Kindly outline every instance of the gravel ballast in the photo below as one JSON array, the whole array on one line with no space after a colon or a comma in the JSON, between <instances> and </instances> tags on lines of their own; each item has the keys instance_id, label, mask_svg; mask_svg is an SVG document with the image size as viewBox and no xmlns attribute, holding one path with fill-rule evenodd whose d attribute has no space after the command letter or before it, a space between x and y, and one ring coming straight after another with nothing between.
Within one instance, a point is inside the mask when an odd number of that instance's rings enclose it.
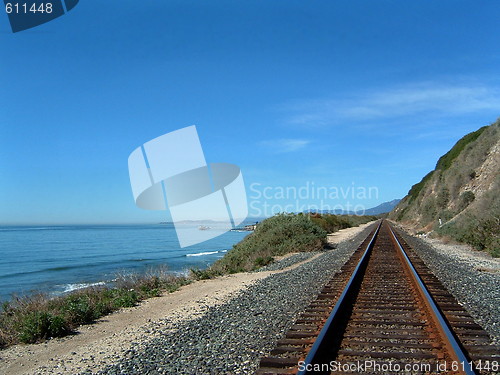
<instances>
[{"instance_id":1,"label":"gravel ballast","mask_svg":"<svg viewBox=\"0 0 500 375\"><path fill-rule=\"evenodd\" d=\"M270 276L257 282L241 292L237 297L224 304L208 309L206 313L200 317L186 322L178 322L165 320L155 325L152 339L146 342L138 343L124 353L124 358L102 370L99 374L220 374L224 373L239 374L254 373L258 366L260 357L268 353L294 322L298 316L317 295L328 280L339 270L375 226L371 224L351 240L338 244L336 249L325 252L314 259L291 270ZM311 256L304 257L299 255L283 259L281 265L274 265L279 269L292 262L298 263Z\"/></svg>"},{"instance_id":2,"label":"gravel ballast","mask_svg":"<svg viewBox=\"0 0 500 375\"><path fill-rule=\"evenodd\" d=\"M496 345L500 345L500 263L486 254L467 249L465 245L445 245L437 243L433 246L426 240L412 236L401 230L400 231L404 239L416 252L434 274L470 314L474 319L490 336Z\"/></svg>"},{"instance_id":3,"label":"gravel ballast","mask_svg":"<svg viewBox=\"0 0 500 375\"><path fill-rule=\"evenodd\" d=\"M252 374L258 367L260 358L268 354L305 308L316 296L325 284L342 265L346 262L376 224L372 224L351 240L339 243L334 250L303 254L295 254L267 266L265 270L282 270L294 264L299 264L296 268L269 276L248 286L227 302L211 307L207 306L203 314L188 320L164 319L150 324L148 338L137 342L117 356L114 363L101 370L98 374ZM500 338L500 261L489 259L484 260L475 252L467 252L461 245L442 245L415 237L401 231L403 237L449 290L499 345Z\"/></svg>"}]
</instances>

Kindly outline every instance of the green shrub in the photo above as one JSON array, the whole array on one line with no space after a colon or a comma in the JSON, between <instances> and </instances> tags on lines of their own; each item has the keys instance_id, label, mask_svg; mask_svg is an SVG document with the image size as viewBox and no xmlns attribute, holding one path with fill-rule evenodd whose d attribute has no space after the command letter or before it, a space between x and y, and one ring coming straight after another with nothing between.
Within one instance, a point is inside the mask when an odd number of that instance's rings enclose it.
<instances>
[{"instance_id":1,"label":"green shrub","mask_svg":"<svg viewBox=\"0 0 500 375\"><path fill-rule=\"evenodd\" d=\"M427 196L423 202L421 210L422 215L422 219L424 223L428 223L433 221L438 218L437 217L437 210L436 199L432 196Z\"/></svg>"},{"instance_id":2,"label":"green shrub","mask_svg":"<svg viewBox=\"0 0 500 375\"><path fill-rule=\"evenodd\" d=\"M410 199L409 203L418 198L422 190L431 179L435 172L439 170L440 178L442 173L451 167L452 163L469 144L479 138L479 137L488 126L485 126L474 132L468 134L459 140L450 151L449 151L439 159L434 170L430 172L418 183L412 186L408 193ZM448 197L442 196L438 203L443 209L447 203L447 197L449 200L449 194Z\"/></svg>"},{"instance_id":3,"label":"green shrub","mask_svg":"<svg viewBox=\"0 0 500 375\"><path fill-rule=\"evenodd\" d=\"M265 220L257 226L254 232L246 237L239 243L226 253L224 257L215 262L210 268L211 272L215 272L221 274L245 271L250 271L255 267L255 263L258 258L269 259L268 257L272 257L286 254L292 252L306 252L319 250L323 248L326 243L326 237L327 233L321 227L317 225L306 215L297 214L280 213Z\"/></svg>"},{"instance_id":4,"label":"green shrub","mask_svg":"<svg viewBox=\"0 0 500 375\"><path fill-rule=\"evenodd\" d=\"M143 286L142 285L141 290L143 293L147 298L158 297L161 295L161 291L160 288L155 288L151 289Z\"/></svg>"},{"instance_id":5,"label":"green shrub","mask_svg":"<svg viewBox=\"0 0 500 375\"><path fill-rule=\"evenodd\" d=\"M369 215L344 215L339 217L341 218L341 219L348 222L351 225L348 227L353 227L361 225L372 221L377 220L381 217L377 216Z\"/></svg>"},{"instance_id":6,"label":"green shrub","mask_svg":"<svg viewBox=\"0 0 500 375\"><path fill-rule=\"evenodd\" d=\"M418 183L412 186L413 187L409 190L408 194L410 197L410 203L419 196L419 195L421 191L429 180L431 179L435 171L431 171Z\"/></svg>"},{"instance_id":7,"label":"green shrub","mask_svg":"<svg viewBox=\"0 0 500 375\"><path fill-rule=\"evenodd\" d=\"M21 321L19 328L19 340L24 343L34 343L46 337L50 337L59 336L66 331L66 327L64 323L64 319L60 316L54 317L49 313L44 311L37 311L24 316Z\"/></svg>"},{"instance_id":8,"label":"green shrub","mask_svg":"<svg viewBox=\"0 0 500 375\"><path fill-rule=\"evenodd\" d=\"M312 214L310 218L312 222L320 226L324 230L328 233L332 233L342 229L344 229L360 225L377 219L377 217L368 215L361 216L355 215L347 215L319 214Z\"/></svg>"},{"instance_id":9,"label":"green shrub","mask_svg":"<svg viewBox=\"0 0 500 375\"><path fill-rule=\"evenodd\" d=\"M488 126L484 126L476 131L468 134L461 138L453 147L453 148L444 155L439 159L436 165L436 170L441 170L442 172L450 168L452 163L460 154L466 147L467 145L476 140L477 140L484 130L488 128Z\"/></svg>"},{"instance_id":10,"label":"green shrub","mask_svg":"<svg viewBox=\"0 0 500 375\"><path fill-rule=\"evenodd\" d=\"M95 319L99 319L98 318L109 314L113 312L113 308L109 302L109 300L105 298L102 298L104 299L98 302L94 305L94 310L93 315Z\"/></svg>"},{"instance_id":11,"label":"green shrub","mask_svg":"<svg viewBox=\"0 0 500 375\"><path fill-rule=\"evenodd\" d=\"M229 268L227 272L229 274L234 274L243 272L247 271L244 268L240 267L236 268Z\"/></svg>"},{"instance_id":12,"label":"green shrub","mask_svg":"<svg viewBox=\"0 0 500 375\"><path fill-rule=\"evenodd\" d=\"M127 290L119 289L118 295L114 298L113 303L113 307L116 309L121 308L132 307L136 305L139 300L139 296L135 290Z\"/></svg>"},{"instance_id":13,"label":"green shrub","mask_svg":"<svg viewBox=\"0 0 500 375\"><path fill-rule=\"evenodd\" d=\"M92 287L72 292L67 295L51 298L42 293L35 293L30 296L15 296L9 301L3 302L0 314L0 348L21 342L26 343L33 343L51 337L64 336L80 325L89 323L120 308L136 306L137 302L147 297L160 295L162 290L172 291L183 285L188 284L192 281L183 276L176 276L167 272L166 267L160 266L143 274L121 275L117 282L119 286L114 288L102 287ZM121 287L125 285L129 288Z\"/></svg>"},{"instance_id":14,"label":"green shrub","mask_svg":"<svg viewBox=\"0 0 500 375\"><path fill-rule=\"evenodd\" d=\"M262 267L273 262L274 260L274 258L270 256L266 256L268 257L260 257L256 258L254 262L256 267Z\"/></svg>"},{"instance_id":15,"label":"green shrub","mask_svg":"<svg viewBox=\"0 0 500 375\"><path fill-rule=\"evenodd\" d=\"M69 330L69 328L63 315L57 315L52 317L51 317L49 329L49 333L48 331L50 337L60 337L65 335Z\"/></svg>"},{"instance_id":16,"label":"green shrub","mask_svg":"<svg viewBox=\"0 0 500 375\"><path fill-rule=\"evenodd\" d=\"M155 294L155 292L159 291L159 289L161 285L160 279L157 275L153 275L153 276L143 281L139 284L139 288L144 294L148 295L152 293Z\"/></svg>"},{"instance_id":17,"label":"green shrub","mask_svg":"<svg viewBox=\"0 0 500 375\"><path fill-rule=\"evenodd\" d=\"M63 311L65 311L68 320L71 324L76 326L92 322L95 318L94 313L90 300L87 295L81 294L79 295L77 294L68 296L63 307Z\"/></svg>"},{"instance_id":18,"label":"green shrub","mask_svg":"<svg viewBox=\"0 0 500 375\"><path fill-rule=\"evenodd\" d=\"M311 221L320 226L324 230L328 233L332 233L341 229L349 228L353 226L350 221L345 218L341 216L325 214L321 215L316 214L316 215L311 217Z\"/></svg>"},{"instance_id":19,"label":"green shrub","mask_svg":"<svg viewBox=\"0 0 500 375\"><path fill-rule=\"evenodd\" d=\"M0 349L1 349L5 348L8 344L8 340L7 342L6 338L4 334L3 335L0 328Z\"/></svg>"},{"instance_id":20,"label":"green shrub","mask_svg":"<svg viewBox=\"0 0 500 375\"><path fill-rule=\"evenodd\" d=\"M475 196L473 192L471 191L465 191L460 195L458 203L458 207L459 211L461 211L468 207L475 199Z\"/></svg>"},{"instance_id":21,"label":"green shrub","mask_svg":"<svg viewBox=\"0 0 500 375\"><path fill-rule=\"evenodd\" d=\"M468 243L478 250L487 250L494 256L498 256L500 244L500 219L496 217L491 217L486 219L481 220L477 218L470 220L469 224L458 237L459 241Z\"/></svg>"},{"instance_id":22,"label":"green shrub","mask_svg":"<svg viewBox=\"0 0 500 375\"><path fill-rule=\"evenodd\" d=\"M455 213L449 210L444 210L440 212L438 216L443 222L444 223L452 219L455 215Z\"/></svg>"},{"instance_id":23,"label":"green shrub","mask_svg":"<svg viewBox=\"0 0 500 375\"><path fill-rule=\"evenodd\" d=\"M437 197L436 203L439 208L444 209L446 208L450 200L450 193L448 188L444 187L438 192Z\"/></svg>"},{"instance_id":24,"label":"green shrub","mask_svg":"<svg viewBox=\"0 0 500 375\"><path fill-rule=\"evenodd\" d=\"M489 244L488 249L491 255L496 258L500 257L500 238L492 238L489 242Z\"/></svg>"},{"instance_id":25,"label":"green shrub","mask_svg":"<svg viewBox=\"0 0 500 375\"><path fill-rule=\"evenodd\" d=\"M171 280L163 285L168 292L172 292L177 290L182 286L187 285L193 282L193 278L182 277L178 277L177 279L173 281Z\"/></svg>"},{"instance_id":26,"label":"green shrub","mask_svg":"<svg viewBox=\"0 0 500 375\"><path fill-rule=\"evenodd\" d=\"M410 206L408 205L402 209L399 213L396 219L398 222L402 220L404 220L403 219L408 211L409 211Z\"/></svg>"},{"instance_id":27,"label":"green shrub","mask_svg":"<svg viewBox=\"0 0 500 375\"><path fill-rule=\"evenodd\" d=\"M222 273L214 270L214 269L210 267L204 270L200 270L199 268L192 268L190 269L191 275L195 280L202 280L211 279L216 277L222 275Z\"/></svg>"}]
</instances>

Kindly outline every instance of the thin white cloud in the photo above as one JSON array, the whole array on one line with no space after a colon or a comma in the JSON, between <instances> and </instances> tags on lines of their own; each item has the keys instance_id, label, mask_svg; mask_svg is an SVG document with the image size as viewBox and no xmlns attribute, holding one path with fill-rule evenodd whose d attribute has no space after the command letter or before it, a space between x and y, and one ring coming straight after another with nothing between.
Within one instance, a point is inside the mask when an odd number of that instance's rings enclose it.
<instances>
[{"instance_id":1,"label":"thin white cloud","mask_svg":"<svg viewBox=\"0 0 500 375\"><path fill-rule=\"evenodd\" d=\"M300 150L306 147L311 141L303 139L277 139L279 140L265 141L260 142L260 145L265 147L269 149L275 153L282 153L295 152Z\"/></svg>"},{"instance_id":2,"label":"thin white cloud","mask_svg":"<svg viewBox=\"0 0 500 375\"><path fill-rule=\"evenodd\" d=\"M360 122L401 118L407 116L423 115L442 116L469 114L485 111L494 111L500 114L500 89L476 85L447 85L428 83L421 83L399 88L385 89L373 92L359 94L356 96L344 99L331 99L305 100L292 103L282 109L290 113L288 120L290 124L309 126L325 126L343 123L347 121Z\"/></svg>"}]
</instances>

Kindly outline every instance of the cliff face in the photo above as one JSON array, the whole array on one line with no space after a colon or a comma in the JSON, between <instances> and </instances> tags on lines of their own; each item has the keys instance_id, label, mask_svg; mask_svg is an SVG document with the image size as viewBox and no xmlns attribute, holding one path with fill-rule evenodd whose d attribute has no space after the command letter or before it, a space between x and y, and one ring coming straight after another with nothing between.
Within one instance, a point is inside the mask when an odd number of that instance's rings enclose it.
<instances>
[{"instance_id":1,"label":"cliff face","mask_svg":"<svg viewBox=\"0 0 500 375\"><path fill-rule=\"evenodd\" d=\"M490 126L486 126L461 138L450 151L441 157L437 163L436 168L411 188L409 192L389 215L390 219L402 222L410 226L417 232L434 232L440 235L446 235L456 240L469 243L481 250L487 249L494 255L500 256L500 119Z\"/></svg>"}]
</instances>

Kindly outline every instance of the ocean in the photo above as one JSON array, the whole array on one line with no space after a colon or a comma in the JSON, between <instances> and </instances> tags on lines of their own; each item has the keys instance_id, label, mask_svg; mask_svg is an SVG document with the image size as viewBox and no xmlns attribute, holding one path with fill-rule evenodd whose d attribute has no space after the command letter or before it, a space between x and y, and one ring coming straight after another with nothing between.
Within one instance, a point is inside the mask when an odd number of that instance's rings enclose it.
<instances>
[{"instance_id":1,"label":"ocean","mask_svg":"<svg viewBox=\"0 0 500 375\"><path fill-rule=\"evenodd\" d=\"M224 255L235 244L242 240L250 232L240 231L230 231L210 240L184 248L180 248L173 224L158 224L154 225L89 225L67 226L0 226L0 299L4 301L9 300L12 294L30 294L34 291L43 291L53 296L91 285L111 284L118 272L143 272L152 267L165 264L173 273L186 273L192 267L205 268ZM224 231L210 224L210 231Z\"/></svg>"}]
</instances>

